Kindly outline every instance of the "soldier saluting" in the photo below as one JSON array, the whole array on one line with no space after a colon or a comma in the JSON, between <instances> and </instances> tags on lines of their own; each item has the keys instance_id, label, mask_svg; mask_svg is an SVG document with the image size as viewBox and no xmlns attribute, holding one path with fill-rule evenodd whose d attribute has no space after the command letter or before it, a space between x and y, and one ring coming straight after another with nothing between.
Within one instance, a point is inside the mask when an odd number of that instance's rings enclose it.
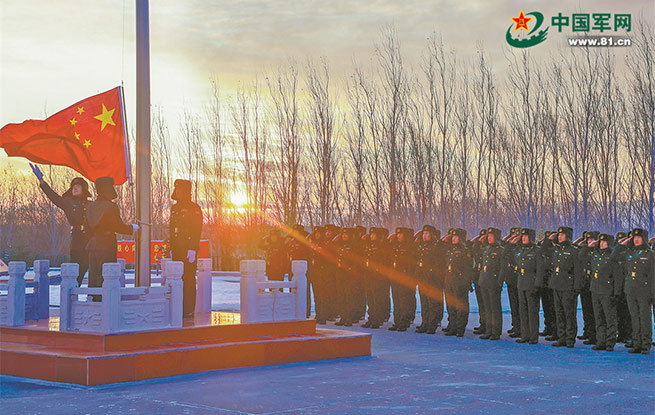
<instances>
[{"instance_id":1,"label":"soldier saluting","mask_svg":"<svg viewBox=\"0 0 655 415\"><path fill-rule=\"evenodd\" d=\"M460 228L456 228L451 231L451 245L447 255L447 268L446 291L447 303L449 306L448 312L450 317L450 330L444 331L446 336L452 336L463 337L468 322L469 314L469 302L468 293L473 291L473 262L466 247L466 230Z\"/></svg>"},{"instance_id":2,"label":"soldier saluting","mask_svg":"<svg viewBox=\"0 0 655 415\"><path fill-rule=\"evenodd\" d=\"M612 255L613 236L608 234L601 234L598 240L594 238L587 241L587 246L583 246L580 251L581 262L587 264L590 272L590 289L595 320L595 327L596 343L591 349L600 350L613 351L617 338L617 311L616 307L618 298L622 290L620 275L617 271L617 265Z\"/></svg>"},{"instance_id":3,"label":"soldier saluting","mask_svg":"<svg viewBox=\"0 0 655 415\"><path fill-rule=\"evenodd\" d=\"M537 291L541 283L538 277L537 267L539 255L538 249L534 243L535 237L535 233L534 229L524 228L520 230L521 238L520 246L516 256L516 264L518 271L518 282L520 323L521 337L516 343L522 343L537 344L539 334L539 299Z\"/></svg>"},{"instance_id":4,"label":"soldier saluting","mask_svg":"<svg viewBox=\"0 0 655 415\"><path fill-rule=\"evenodd\" d=\"M655 255L648 245L648 232L642 228L637 228L632 231L632 244L628 244L628 248L624 253L622 264L625 277L624 288L632 322L632 337L633 347L628 353L637 353L648 354L652 343L652 304L655 297Z\"/></svg>"},{"instance_id":5,"label":"soldier saluting","mask_svg":"<svg viewBox=\"0 0 655 415\"><path fill-rule=\"evenodd\" d=\"M434 334L441 323L443 316L443 278L440 278L443 274L445 251L440 240L440 231L430 225L424 225L418 237L416 248L416 276L419 282L419 289L421 309L422 323L416 330L417 333L423 333Z\"/></svg>"},{"instance_id":6,"label":"soldier saluting","mask_svg":"<svg viewBox=\"0 0 655 415\"><path fill-rule=\"evenodd\" d=\"M183 284L183 314L187 316L192 314L195 308L196 294L196 284L195 277L197 266L197 256L203 220L202 211L198 204L191 200L191 181L178 179L174 183L174 190L171 198L177 202L171 208L169 232L172 257L173 261L180 261L184 263Z\"/></svg>"},{"instance_id":7,"label":"soldier saluting","mask_svg":"<svg viewBox=\"0 0 655 415\"><path fill-rule=\"evenodd\" d=\"M81 177L77 177L72 180L69 188L65 193L60 196L47 184L43 178L43 174L37 165L30 163L32 170L39 181L39 186L51 202L58 207L63 210L71 227L70 257L70 261L79 265L78 286L81 286L84 276L88 270L89 256L86 247L89 238L87 221L86 220L86 211L91 195L88 189L88 183Z\"/></svg>"},{"instance_id":8,"label":"soldier saluting","mask_svg":"<svg viewBox=\"0 0 655 415\"><path fill-rule=\"evenodd\" d=\"M498 228L489 227L486 234L487 246L482 255L481 260L480 275L478 280L484 297L484 302L487 306L488 314L487 323L484 327L485 331L481 339L499 340L502 333L502 313L501 296L503 281L500 279L501 267L504 263L503 256L504 251L500 244L501 238L501 232Z\"/></svg>"},{"instance_id":9,"label":"soldier saluting","mask_svg":"<svg viewBox=\"0 0 655 415\"><path fill-rule=\"evenodd\" d=\"M573 230L568 227L559 227L557 236L559 244L555 249L551 261L551 278L549 284L553 290L557 322L558 341L551 346L573 348L576 340L577 328L577 294L582 289L584 281L578 262L579 249L571 243Z\"/></svg>"}]
</instances>

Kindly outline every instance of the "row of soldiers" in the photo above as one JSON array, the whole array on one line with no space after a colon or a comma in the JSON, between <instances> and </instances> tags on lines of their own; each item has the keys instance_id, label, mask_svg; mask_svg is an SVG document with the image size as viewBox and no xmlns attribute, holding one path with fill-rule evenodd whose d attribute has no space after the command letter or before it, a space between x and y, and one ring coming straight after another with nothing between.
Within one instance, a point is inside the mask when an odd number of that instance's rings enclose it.
<instances>
[{"instance_id":1,"label":"row of soldiers","mask_svg":"<svg viewBox=\"0 0 655 415\"><path fill-rule=\"evenodd\" d=\"M505 236L496 228L483 229L475 238L468 240L466 230L452 227L444 237L433 226L425 225L417 234L410 228L399 227L391 235L386 228L342 228L332 225L314 227L310 235L300 224L287 231L290 237L287 244L283 231L275 229L265 239L264 247L267 254L267 273L270 279L283 279L291 260L308 260L308 276L314 295L317 324L338 319L337 325L351 326L368 315L368 319L361 327L378 328L391 317L390 290L393 301L393 323L389 330L406 331L414 321L416 310L416 287L419 291L422 322L415 332L434 334L441 324L445 305L449 322L443 330L447 336L464 336L469 316L469 292L475 291L481 325L473 330L482 339L499 340L502 332L501 291L506 286L510 303L512 328L507 332L520 343L536 344L540 334L557 347L574 347L576 336L594 349L612 351L617 341L626 341L631 353L648 353L651 347L653 302L655 295L655 255L648 243L648 234L643 228L615 235L587 232L573 242L573 229L566 227L546 233L543 239L537 241L534 229L515 227ZM583 335L577 336L577 296L581 298L584 322ZM545 331L539 332L539 305L544 311Z\"/></svg>"}]
</instances>

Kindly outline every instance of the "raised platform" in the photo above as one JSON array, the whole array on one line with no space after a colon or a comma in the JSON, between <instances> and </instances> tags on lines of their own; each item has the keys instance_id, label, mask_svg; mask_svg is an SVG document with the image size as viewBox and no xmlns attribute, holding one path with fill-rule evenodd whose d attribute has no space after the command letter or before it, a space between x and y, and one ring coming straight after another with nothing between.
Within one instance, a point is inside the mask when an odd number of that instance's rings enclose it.
<instances>
[{"instance_id":1,"label":"raised platform","mask_svg":"<svg viewBox=\"0 0 655 415\"><path fill-rule=\"evenodd\" d=\"M183 328L130 333L104 334L59 331L59 317L29 322L24 327L0 327L0 374L87 385L94 385L129 381L223 369L370 355L371 347L370 335L330 329L317 329L314 320L267 323L240 324L238 313L213 312L185 319Z\"/></svg>"}]
</instances>

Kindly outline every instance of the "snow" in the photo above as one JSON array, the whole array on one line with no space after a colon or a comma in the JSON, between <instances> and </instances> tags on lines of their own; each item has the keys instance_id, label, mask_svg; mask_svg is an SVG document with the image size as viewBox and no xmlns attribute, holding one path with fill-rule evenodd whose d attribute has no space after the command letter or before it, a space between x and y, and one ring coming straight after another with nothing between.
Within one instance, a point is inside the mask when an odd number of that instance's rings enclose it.
<instances>
[{"instance_id":1,"label":"snow","mask_svg":"<svg viewBox=\"0 0 655 415\"><path fill-rule=\"evenodd\" d=\"M592 413L655 414L655 355L630 355L621 343L614 352L596 352L578 342L574 349L554 348L541 337L538 345L517 344L505 335L497 342L481 340L469 331L477 324L478 316L473 312L469 320L469 330L464 338L446 337L440 331L435 335L392 332L385 329L373 330L356 327L345 329L372 333L372 357L345 359L209 372L120 384L86 387L4 376L0 376L1 412L9 414L132 413L185 414L422 414L446 411L450 413L506 413L510 414L543 413L575 414ZM239 285L234 278L214 278L213 303L214 310L238 310ZM505 312L504 331L509 328L509 314ZM471 304L474 311L475 301L472 294ZM583 319L579 313L580 331ZM506 296L502 301L507 311Z\"/></svg>"}]
</instances>

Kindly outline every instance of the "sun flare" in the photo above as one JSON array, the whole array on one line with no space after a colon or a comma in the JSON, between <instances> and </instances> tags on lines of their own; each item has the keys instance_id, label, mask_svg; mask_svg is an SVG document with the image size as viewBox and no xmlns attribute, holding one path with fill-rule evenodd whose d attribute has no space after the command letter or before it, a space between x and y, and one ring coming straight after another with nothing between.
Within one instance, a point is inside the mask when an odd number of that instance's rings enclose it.
<instances>
[{"instance_id":1,"label":"sun flare","mask_svg":"<svg viewBox=\"0 0 655 415\"><path fill-rule=\"evenodd\" d=\"M247 206L248 202L248 197L246 192L242 189L236 189L231 192L230 197L230 201L234 208L241 208Z\"/></svg>"}]
</instances>

